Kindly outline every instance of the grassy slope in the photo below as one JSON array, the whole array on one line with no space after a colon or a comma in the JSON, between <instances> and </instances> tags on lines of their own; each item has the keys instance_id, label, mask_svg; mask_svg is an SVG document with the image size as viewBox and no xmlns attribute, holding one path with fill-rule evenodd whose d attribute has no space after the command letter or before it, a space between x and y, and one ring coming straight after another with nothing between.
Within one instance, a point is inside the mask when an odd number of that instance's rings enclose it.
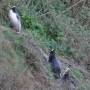
<instances>
[{"instance_id":1,"label":"grassy slope","mask_svg":"<svg viewBox=\"0 0 90 90\"><path fill-rule=\"evenodd\" d=\"M0 30L0 69L1 67L0 72L1 74L5 74L7 77L4 79L7 80L9 83L9 85L4 88L6 83L8 82L1 82L1 84L3 83L4 85L2 87L3 90L11 90L8 88L16 88L15 90L17 89L18 90L22 90L22 89L26 90L25 87L26 87L31 90L34 90L34 88L45 88L43 87L48 88L44 85L45 81L48 86L48 83L46 79L43 78L46 78L45 72L42 71L45 71L41 62L40 59L42 59L42 55L41 57L40 54L38 50L39 50L37 46L34 45L32 38L31 39L28 35L28 38L26 34L25 36L23 35L18 35L10 30L11 29L2 27ZM14 86L10 84L9 80L12 81L12 83L16 83L15 84ZM30 46L28 41L30 39ZM0 74L0 76L3 81L3 76L2 78ZM8 81L7 79L8 77L9 79ZM5 73L2 72L7 72ZM42 82L42 87L41 85ZM24 40L25 38L25 42ZM27 41L28 43L26 43ZM26 47L24 47L25 45ZM27 47L27 49L25 48ZM8 74L9 72L9 76ZM13 81L12 79L13 77ZM15 89L11 89L13 90Z\"/></svg>"},{"instance_id":2,"label":"grassy slope","mask_svg":"<svg viewBox=\"0 0 90 90\"><path fill-rule=\"evenodd\" d=\"M40 54L40 50L41 46L43 50L47 52L47 48L45 47L53 46L54 49L55 47L57 52L60 55L69 57L72 56L73 60L79 62L80 60L81 64L83 60L85 64L89 59L89 54L88 56L90 44L89 46L90 33L88 29L84 27L83 27L76 21L70 17L67 17L66 14L61 14L61 11L65 10L66 8L64 4L59 0L52 0L48 3L44 2L49 5L44 6L46 11L46 9L50 9L49 12L51 12L50 14L51 19L44 15L42 14L45 12L39 12L44 22L42 22L47 24L47 23L51 25L51 29L49 26L49 28L45 26L43 30L43 27L44 25L32 20L33 28L33 30L32 31L26 30L29 31L29 35L26 31L24 34L26 35L18 35L12 32L11 31L9 28L4 28L0 29L0 72L6 75L8 75L8 71L10 74L9 76L13 76L14 77L10 78L13 82L12 78L15 77L15 79L17 90L26 90L26 87L28 87L28 90L32 90L36 88L40 89L43 88L46 90L48 89L46 88L53 90L59 90L60 86L59 82L54 80L51 82L53 83L47 82L49 80L43 78L46 78L53 79L52 73L50 71L48 67L49 66L44 66L42 60L44 60L42 56L44 55L41 52ZM17 7L18 5L22 12L22 13L26 15L24 18L25 20L23 20L25 25L29 25L30 29L31 27L31 20L30 16L28 16L28 9L30 9L31 16L33 16L33 13L35 17L38 12L38 10L36 13L36 7L37 9L40 5L37 3L35 3L39 5L32 5L32 3L25 4L24 0L22 3L20 0L7 0L7 2L6 4L6 0L2 0L5 1L5 2L1 5L0 6L5 8L9 6L8 5L9 2L16 3ZM75 66L74 69L72 67L72 73L78 81L79 83L79 90L88 90L90 89L89 78L90 76L85 69L82 69L82 67ZM54 30L56 32L58 32L57 42L54 40L48 38L52 37L51 38L55 35L49 37L47 38L46 32L50 34L50 30L54 35ZM1 18L0 21L1 25L6 23L3 22L5 18L6 18L7 21L6 12L3 12L3 10L1 7L0 12L0 16L2 19ZM59 26L59 29L53 26L55 26L55 25ZM36 39L37 43L35 44L34 38ZM70 60L66 60L68 63L70 63ZM27 71L26 69L27 65L29 67ZM3 90L8 90L7 88L3 88ZM27 16L29 17L30 20L28 20L29 19L25 17ZM52 21L52 16L55 20ZM33 37L32 38L32 33L35 36ZM28 21L26 20L30 21L30 22L26 23ZM35 7L33 10L32 7ZM3 79L1 76L0 74L1 79ZM19 76L19 79L16 77ZM50 6L50 7L46 7L46 6ZM72 62L72 66L74 65ZM62 90L64 90L63 88L62 86ZM52 5L53 8L51 8ZM38 25L39 29L37 27ZM13 90L15 88L11 89ZM49 17L49 14L47 14L48 15ZM4 17L2 18L3 15ZM4 30L3 32L1 31ZM40 0L36 0L38 1ZM29 4L29 8L28 6ZM34 10L35 8L35 12ZM57 44L58 42L58 46Z\"/></svg>"},{"instance_id":3,"label":"grassy slope","mask_svg":"<svg viewBox=\"0 0 90 90\"><path fill-rule=\"evenodd\" d=\"M18 37L16 36L18 35L14 36L13 32L12 32L5 30L3 33L1 30L0 35L0 39L1 37L0 42L0 59L8 63L9 64L11 64L7 66L10 66L8 67L14 70L14 71L18 71L16 70L21 71L22 68L23 70L24 64L23 66L24 60L24 59L22 55L18 55L18 53L16 51L12 41L11 40L15 41L14 40L14 38Z\"/></svg>"},{"instance_id":4,"label":"grassy slope","mask_svg":"<svg viewBox=\"0 0 90 90\"><path fill-rule=\"evenodd\" d=\"M65 90L63 89L65 87L61 86L61 81L49 80L46 78L51 78L53 79L52 73L48 70L46 70L46 66L44 66L42 61L44 60L43 55L40 51L40 48L33 39L33 37L28 35L28 34L24 32L22 35L18 35L10 30L9 28L4 28L4 27L0 29L0 66L2 70L0 70L1 74L2 72L2 71L7 73L3 73L7 75L8 71L10 75L8 75L8 76L13 83L17 83L14 86L9 83L8 87L4 88L5 86L2 87L4 90L9 90L6 88L13 86L13 88L17 88L19 90L26 90L25 87L26 87L31 90L35 89L37 87L38 89L42 89L46 90L51 88L51 90L59 90L59 88L62 88L62 90ZM72 68L72 73L77 80L78 78L79 86L79 90L89 90L89 81L85 79L88 78L89 77L87 73L80 71L83 71L83 69L79 70L79 68L75 69L77 67L73 67L75 68ZM14 77L14 80L11 79ZM28 65L28 69L27 67ZM6 83L5 81L4 83ZM86 75L86 78L85 77Z\"/></svg>"}]
</instances>

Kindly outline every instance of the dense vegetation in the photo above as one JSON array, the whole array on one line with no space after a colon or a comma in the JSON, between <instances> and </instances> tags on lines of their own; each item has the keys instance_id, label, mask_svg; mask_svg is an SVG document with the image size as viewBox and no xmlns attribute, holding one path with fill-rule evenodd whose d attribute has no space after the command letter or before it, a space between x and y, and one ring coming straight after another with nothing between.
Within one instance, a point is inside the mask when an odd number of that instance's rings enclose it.
<instances>
[{"instance_id":1,"label":"dense vegetation","mask_svg":"<svg viewBox=\"0 0 90 90\"><path fill-rule=\"evenodd\" d=\"M15 5L17 6L20 12L22 19L22 25L25 30L27 29L28 32L32 32L32 33L39 41L40 45L46 48L52 47L56 49L58 54L64 56L73 58L73 59L79 63L83 61L86 63L89 61L89 52L90 47L89 43L90 37L89 26L90 20L89 22L90 13L89 2L88 0L82 1L84 0L68 0L70 1L64 0L43 0L14 0L16 1L8 0L2 0L2 5L0 5L3 8L0 8L1 12L0 10L1 19L4 19L4 21L0 23L6 24L8 23L7 12L6 12L9 8L10 6ZM7 22L4 22L5 21Z\"/></svg>"},{"instance_id":2,"label":"dense vegetation","mask_svg":"<svg viewBox=\"0 0 90 90\"><path fill-rule=\"evenodd\" d=\"M88 0L1 0L0 3L0 24L5 26L9 26L8 14L7 14L10 7L14 5L17 6L18 9L21 16L22 24L22 31L27 32L25 33L30 33L38 43L40 47L47 51L50 47L54 48L56 51L58 55L63 56L69 59L69 60L73 60L76 63L80 64L84 64L85 66L89 63L90 63L89 59L90 55L89 56L90 52L90 18L90 1ZM16 46L15 47L17 53L18 53L23 49L19 47L23 41L21 37L19 38L14 42ZM72 73L78 74L76 76L79 78L80 73L78 72L80 71L74 70L76 71ZM23 38L24 39L26 39L26 37ZM8 35L7 32L6 34ZM82 74L81 77L82 79ZM12 33L11 35L13 35ZM86 90L85 88L84 90ZM89 90L88 88L87 90ZM21 50L18 50L19 49Z\"/></svg>"}]
</instances>

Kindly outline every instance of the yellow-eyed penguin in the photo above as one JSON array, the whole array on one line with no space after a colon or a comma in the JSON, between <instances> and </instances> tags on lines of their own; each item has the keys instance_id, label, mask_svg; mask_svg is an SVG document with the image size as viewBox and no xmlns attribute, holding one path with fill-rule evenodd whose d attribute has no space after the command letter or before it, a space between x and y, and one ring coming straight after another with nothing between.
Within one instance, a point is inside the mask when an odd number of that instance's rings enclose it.
<instances>
[{"instance_id":1,"label":"yellow-eyed penguin","mask_svg":"<svg viewBox=\"0 0 90 90\"><path fill-rule=\"evenodd\" d=\"M9 11L9 16L10 22L14 30L18 33L22 32L21 31L21 22L19 14L18 14L16 6L13 6Z\"/></svg>"},{"instance_id":2,"label":"yellow-eyed penguin","mask_svg":"<svg viewBox=\"0 0 90 90\"><path fill-rule=\"evenodd\" d=\"M54 74L55 78L56 79L60 78L61 70L62 65L60 61L61 60L58 60L55 54L55 50L53 49L52 49L49 54L49 60L48 60L51 66L51 68Z\"/></svg>"}]
</instances>

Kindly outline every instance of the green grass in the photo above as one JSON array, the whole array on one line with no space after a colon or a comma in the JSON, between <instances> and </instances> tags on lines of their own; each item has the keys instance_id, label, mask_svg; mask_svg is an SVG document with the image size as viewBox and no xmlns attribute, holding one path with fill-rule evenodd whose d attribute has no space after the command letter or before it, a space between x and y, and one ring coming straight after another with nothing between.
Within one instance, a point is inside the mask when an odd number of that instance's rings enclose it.
<instances>
[{"instance_id":1,"label":"green grass","mask_svg":"<svg viewBox=\"0 0 90 90\"><path fill-rule=\"evenodd\" d=\"M82 74L80 70L76 69L74 69L73 68L72 73L76 78L78 80L81 82L85 80L85 78L83 74Z\"/></svg>"},{"instance_id":2,"label":"green grass","mask_svg":"<svg viewBox=\"0 0 90 90\"><path fill-rule=\"evenodd\" d=\"M6 0L2 0L5 1L1 4L0 5L1 9L0 7L0 24L2 25L9 26L9 21L6 15L7 10L9 9L8 5L10 4L11 6L16 5L21 12L20 11L21 15L23 30L27 35L28 32L28 36L20 36L11 31L9 28L4 28L5 30L4 32L0 34L0 54L0 58L11 63L11 64L9 67L14 70L22 71L25 67L24 57L24 53L23 53L25 50L22 46L27 38L29 38L29 35L33 37L38 44L43 50L47 50L51 47L55 49L57 54L61 56L61 55L71 59L72 57L75 62L82 62L84 63L89 62L89 58L90 44L89 46L90 40L90 32L89 28L90 26L87 24L83 25L83 23L87 22L88 23L88 19L90 12L88 7L83 7L81 11L79 12L77 17L76 18L72 18L71 15L70 10L64 13L62 13L65 9L66 11L68 6L69 8L69 1L65 0L59 1L61 0L50 0L49 2L46 0L30 0L32 1L28 0L27 2L24 0L20 1L22 0ZM86 86L88 89L89 85L81 82L85 80L83 75L78 69L74 69L72 72L79 81L80 79L81 85L81 90L86 90ZM49 77L52 78L52 73L50 72L48 72ZM7 47L2 44L5 44L6 46L7 42L9 46L7 46ZM82 86L86 85L85 86L85 87Z\"/></svg>"},{"instance_id":3,"label":"green grass","mask_svg":"<svg viewBox=\"0 0 90 90\"><path fill-rule=\"evenodd\" d=\"M3 32L1 32L0 38L2 38L2 39L0 43L0 60L2 60L6 62L7 64L7 66L10 70L15 71L18 73L19 71L19 73L23 71L23 69L27 66L25 65L24 56L22 55L22 51L18 50L20 49L15 48L17 44L20 45L21 43L21 37L17 36L15 33L11 32L12 31L8 28Z\"/></svg>"}]
</instances>

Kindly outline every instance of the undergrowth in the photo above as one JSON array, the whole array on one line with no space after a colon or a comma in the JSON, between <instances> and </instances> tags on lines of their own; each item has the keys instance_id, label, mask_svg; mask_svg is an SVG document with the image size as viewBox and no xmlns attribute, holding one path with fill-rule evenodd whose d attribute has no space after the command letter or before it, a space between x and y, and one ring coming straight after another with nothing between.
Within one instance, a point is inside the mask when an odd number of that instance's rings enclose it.
<instances>
[{"instance_id":1,"label":"undergrowth","mask_svg":"<svg viewBox=\"0 0 90 90\"><path fill-rule=\"evenodd\" d=\"M88 7L84 6L83 6L81 10L75 17L76 18L72 18L71 11L69 7L70 5L70 0L69 1L65 0L43 0L3 0L1 1L0 2L0 24L3 25L9 26L8 13L7 15L9 8L10 10L10 6L16 5L17 7L20 11L20 15L21 15L23 31L26 33L30 33L38 43L40 47L44 49L45 50L49 49L51 47L55 49L56 49L56 53L61 56L64 56L70 59L72 59L73 57L74 62L79 64L82 63L86 65L86 64L90 62L89 60L90 54L89 56L90 48L90 33L89 29L90 25L89 17L90 12ZM7 38L12 42L14 46L14 50L9 51L11 52L7 52L8 53L7 57L10 59L12 58L16 58L16 64L15 68L19 68L18 67L21 61L24 57L23 57L25 53L25 48L22 47L23 43L28 37L20 36L15 35L14 33L7 30L8 31L4 32L6 38ZM84 77L82 75L79 70L74 70L73 72L77 78L78 78L82 81ZM5 50L2 50L3 54L3 56L7 54ZM48 75L52 75L51 73ZM2 54L0 55L1 57L2 55ZM23 67L23 65L20 66ZM69 8L69 12L68 10ZM86 90L85 88L84 90ZM8 48L7 50L8 51ZM82 89L82 86L81 87Z\"/></svg>"}]
</instances>

